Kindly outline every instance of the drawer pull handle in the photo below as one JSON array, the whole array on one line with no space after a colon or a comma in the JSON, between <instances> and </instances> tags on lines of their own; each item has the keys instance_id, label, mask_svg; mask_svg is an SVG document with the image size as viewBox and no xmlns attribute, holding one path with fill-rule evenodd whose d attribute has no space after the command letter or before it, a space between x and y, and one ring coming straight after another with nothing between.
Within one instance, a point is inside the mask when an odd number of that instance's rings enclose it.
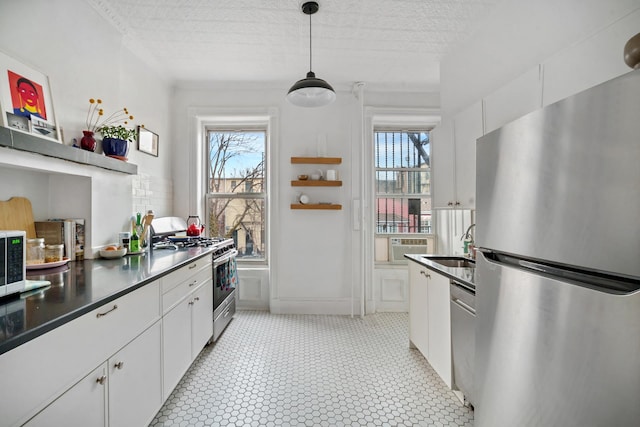
<instances>
[{"instance_id":1,"label":"drawer pull handle","mask_svg":"<svg viewBox=\"0 0 640 427\"><path fill-rule=\"evenodd\" d=\"M104 385L105 382L107 378L104 374L96 379L96 382L102 385Z\"/></svg>"},{"instance_id":2,"label":"drawer pull handle","mask_svg":"<svg viewBox=\"0 0 640 427\"><path fill-rule=\"evenodd\" d=\"M430 274L427 274L424 270L420 270L420 274L421 274L428 278L431 278Z\"/></svg>"},{"instance_id":3,"label":"drawer pull handle","mask_svg":"<svg viewBox=\"0 0 640 427\"><path fill-rule=\"evenodd\" d=\"M199 297L195 297L194 300L194 301L198 301L201 299Z\"/></svg>"},{"instance_id":4,"label":"drawer pull handle","mask_svg":"<svg viewBox=\"0 0 640 427\"><path fill-rule=\"evenodd\" d=\"M191 265L190 264L189 269L191 269L196 268L197 264L195 263Z\"/></svg>"},{"instance_id":5,"label":"drawer pull handle","mask_svg":"<svg viewBox=\"0 0 640 427\"><path fill-rule=\"evenodd\" d=\"M122 361L118 361L120 362L115 363L114 367L120 370L121 369L123 368L124 362Z\"/></svg>"},{"instance_id":6,"label":"drawer pull handle","mask_svg":"<svg viewBox=\"0 0 640 427\"><path fill-rule=\"evenodd\" d=\"M99 318L105 316L111 312L117 309L118 307L119 306L115 305L111 309L103 313L97 313L96 317Z\"/></svg>"},{"instance_id":7,"label":"drawer pull handle","mask_svg":"<svg viewBox=\"0 0 640 427\"><path fill-rule=\"evenodd\" d=\"M194 301L192 300L187 304L190 305L194 305Z\"/></svg>"},{"instance_id":8,"label":"drawer pull handle","mask_svg":"<svg viewBox=\"0 0 640 427\"><path fill-rule=\"evenodd\" d=\"M195 280L188 285L190 287L191 287L197 284L197 280Z\"/></svg>"}]
</instances>

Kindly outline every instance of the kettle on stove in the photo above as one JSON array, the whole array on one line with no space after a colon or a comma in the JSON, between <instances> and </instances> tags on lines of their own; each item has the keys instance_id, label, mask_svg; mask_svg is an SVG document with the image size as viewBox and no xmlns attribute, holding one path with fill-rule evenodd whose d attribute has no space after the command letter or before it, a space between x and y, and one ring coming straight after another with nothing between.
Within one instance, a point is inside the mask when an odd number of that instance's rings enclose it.
<instances>
[{"instance_id":1,"label":"kettle on stove","mask_svg":"<svg viewBox=\"0 0 640 427\"><path fill-rule=\"evenodd\" d=\"M187 229L186 231L188 236L192 236L196 237L201 235L203 232L205 227L201 224L199 216L190 215L187 220Z\"/></svg>"}]
</instances>

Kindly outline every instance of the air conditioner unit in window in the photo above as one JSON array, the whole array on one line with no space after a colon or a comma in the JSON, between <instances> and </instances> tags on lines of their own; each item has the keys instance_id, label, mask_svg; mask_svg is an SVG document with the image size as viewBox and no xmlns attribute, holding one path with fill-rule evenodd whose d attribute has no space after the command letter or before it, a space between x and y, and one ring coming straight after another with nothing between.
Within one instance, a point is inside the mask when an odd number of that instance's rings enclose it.
<instances>
[{"instance_id":1,"label":"air conditioner unit in window","mask_svg":"<svg viewBox=\"0 0 640 427\"><path fill-rule=\"evenodd\" d=\"M389 238L390 245L389 250L389 261L392 263L406 263L408 259L404 258L404 254L424 254L428 253L428 238Z\"/></svg>"}]
</instances>

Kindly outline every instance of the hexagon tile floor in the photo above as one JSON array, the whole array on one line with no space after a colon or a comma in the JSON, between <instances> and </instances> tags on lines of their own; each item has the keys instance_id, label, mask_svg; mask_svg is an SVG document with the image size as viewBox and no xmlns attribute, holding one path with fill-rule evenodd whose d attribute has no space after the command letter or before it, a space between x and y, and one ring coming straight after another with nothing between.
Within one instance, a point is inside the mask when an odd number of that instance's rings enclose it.
<instances>
[{"instance_id":1,"label":"hexagon tile floor","mask_svg":"<svg viewBox=\"0 0 640 427\"><path fill-rule=\"evenodd\" d=\"M261 311L239 311L219 340L204 349L153 420L150 426L449 426L473 426L473 412L463 406L418 352L408 348L408 315L404 313L381 313L359 318L323 315L277 315Z\"/></svg>"}]
</instances>

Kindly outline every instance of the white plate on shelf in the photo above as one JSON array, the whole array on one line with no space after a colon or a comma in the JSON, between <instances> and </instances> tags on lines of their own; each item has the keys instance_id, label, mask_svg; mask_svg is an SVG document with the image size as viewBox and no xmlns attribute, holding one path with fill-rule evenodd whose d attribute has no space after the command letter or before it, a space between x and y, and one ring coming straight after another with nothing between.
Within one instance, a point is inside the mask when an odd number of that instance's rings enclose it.
<instances>
[{"instance_id":1,"label":"white plate on shelf","mask_svg":"<svg viewBox=\"0 0 640 427\"><path fill-rule=\"evenodd\" d=\"M38 264L27 264L26 269L28 270L32 270L45 269L58 267L66 264L69 262L69 258L64 258L63 260L59 261L46 263Z\"/></svg>"}]
</instances>

